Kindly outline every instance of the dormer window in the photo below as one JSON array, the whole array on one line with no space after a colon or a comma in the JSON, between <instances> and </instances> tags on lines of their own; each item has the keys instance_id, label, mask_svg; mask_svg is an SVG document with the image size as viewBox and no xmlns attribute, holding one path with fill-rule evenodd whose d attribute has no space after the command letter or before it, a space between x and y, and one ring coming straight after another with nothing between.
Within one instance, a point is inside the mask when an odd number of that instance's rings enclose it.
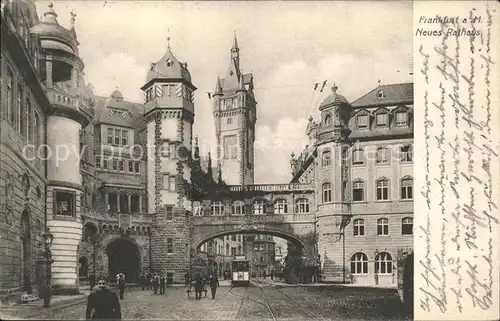
<instances>
[{"instance_id":1,"label":"dormer window","mask_svg":"<svg viewBox=\"0 0 500 321\"><path fill-rule=\"evenodd\" d=\"M356 117L357 127L361 129L368 128L368 115L364 114L365 115L359 115Z\"/></svg>"},{"instance_id":2,"label":"dormer window","mask_svg":"<svg viewBox=\"0 0 500 321\"><path fill-rule=\"evenodd\" d=\"M381 112L376 115L376 123L377 127L387 127L388 123L388 113L386 112Z\"/></svg>"},{"instance_id":3,"label":"dormer window","mask_svg":"<svg viewBox=\"0 0 500 321\"><path fill-rule=\"evenodd\" d=\"M396 126L406 126L408 121L407 112L403 111L399 111L397 112L396 113Z\"/></svg>"},{"instance_id":4,"label":"dormer window","mask_svg":"<svg viewBox=\"0 0 500 321\"><path fill-rule=\"evenodd\" d=\"M173 62L170 58L166 60L167 67L172 67L174 63Z\"/></svg>"},{"instance_id":5,"label":"dormer window","mask_svg":"<svg viewBox=\"0 0 500 321\"><path fill-rule=\"evenodd\" d=\"M380 99L385 98L385 95L383 91L379 91L377 94L377 97Z\"/></svg>"}]
</instances>

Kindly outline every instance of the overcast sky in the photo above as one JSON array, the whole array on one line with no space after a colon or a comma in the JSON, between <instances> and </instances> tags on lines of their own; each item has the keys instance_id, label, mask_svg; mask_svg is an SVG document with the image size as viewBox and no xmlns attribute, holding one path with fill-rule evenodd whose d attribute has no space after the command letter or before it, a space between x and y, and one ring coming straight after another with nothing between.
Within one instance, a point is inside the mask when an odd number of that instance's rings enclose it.
<instances>
[{"instance_id":1,"label":"overcast sky","mask_svg":"<svg viewBox=\"0 0 500 321\"><path fill-rule=\"evenodd\" d=\"M319 114L318 108L334 81L339 86L338 93L352 101L377 86L379 80L384 84L410 82L409 69L409 56L412 52L412 2L381 1L331 2L213 2L53 1L59 24L68 28L71 9L76 13L76 29L80 45L80 54L85 64L86 82L93 84L97 95L108 96L117 86L127 100L142 102L143 95L139 88L144 84L147 71L151 62L157 62L165 52L168 34L173 53L182 62L187 62L194 84L198 89L195 94L195 118L194 133L199 136L203 154L215 149L215 129L208 92L214 91L217 75L224 77L228 68L233 35L235 29L240 47L240 63L242 72L253 72L257 102L256 157L256 183L287 183L291 178L289 161L291 152L298 154L307 143L305 129L309 113L317 119ZM313 92L313 83L325 81L329 82L323 93ZM46 12L49 1L36 1L39 16Z\"/></svg>"}]
</instances>

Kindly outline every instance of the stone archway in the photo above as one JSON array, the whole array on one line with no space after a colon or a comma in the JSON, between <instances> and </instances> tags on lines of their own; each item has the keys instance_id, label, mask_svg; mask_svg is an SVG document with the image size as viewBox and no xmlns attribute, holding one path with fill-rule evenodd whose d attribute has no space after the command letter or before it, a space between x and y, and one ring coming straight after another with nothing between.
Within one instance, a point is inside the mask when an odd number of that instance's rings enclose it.
<instances>
[{"instance_id":1,"label":"stone archway","mask_svg":"<svg viewBox=\"0 0 500 321\"><path fill-rule=\"evenodd\" d=\"M22 214L21 219L20 233L21 237L21 271L22 283L21 285L24 291L31 295L32 291L32 258L31 252L32 247L31 228L30 216L28 211L29 210L25 209Z\"/></svg>"},{"instance_id":2,"label":"stone archway","mask_svg":"<svg viewBox=\"0 0 500 321\"><path fill-rule=\"evenodd\" d=\"M124 273L126 277L126 282L136 282L140 272L141 262L140 263L141 257L139 248L133 241L123 238L117 238L109 243L106 248L106 252L108 257L108 278L113 281L117 273Z\"/></svg>"}]
</instances>

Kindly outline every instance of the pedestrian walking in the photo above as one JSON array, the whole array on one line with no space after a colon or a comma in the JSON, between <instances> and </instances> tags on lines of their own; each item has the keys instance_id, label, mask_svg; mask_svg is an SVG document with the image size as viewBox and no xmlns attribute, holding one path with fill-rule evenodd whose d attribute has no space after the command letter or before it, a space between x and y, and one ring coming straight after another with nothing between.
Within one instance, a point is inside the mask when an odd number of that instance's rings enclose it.
<instances>
[{"instance_id":1,"label":"pedestrian walking","mask_svg":"<svg viewBox=\"0 0 500 321\"><path fill-rule=\"evenodd\" d=\"M155 295L158 294L159 282L159 277L157 273L156 272L152 280L152 282L153 290Z\"/></svg>"},{"instance_id":2,"label":"pedestrian walking","mask_svg":"<svg viewBox=\"0 0 500 321\"><path fill-rule=\"evenodd\" d=\"M150 289L151 291L151 282L152 278L151 273L148 273L146 277L146 284L148 292Z\"/></svg>"},{"instance_id":3,"label":"pedestrian walking","mask_svg":"<svg viewBox=\"0 0 500 321\"><path fill-rule=\"evenodd\" d=\"M212 275L209 280L210 287L211 289L212 299L216 299L215 298L217 287L219 287L219 282L216 274L212 274Z\"/></svg>"},{"instance_id":4,"label":"pedestrian walking","mask_svg":"<svg viewBox=\"0 0 500 321\"><path fill-rule=\"evenodd\" d=\"M159 281L160 289L160 295L161 295L165 294L166 286L166 280L163 274L160 277Z\"/></svg>"},{"instance_id":5,"label":"pedestrian walking","mask_svg":"<svg viewBox=\"0 0 500 321\"><path fill-rule=\"evenodd\" d=\"M190 275L188 271L185 275L185 285L186 287L190 285L191 280L190 279Z\"/></svg>"},{"instance_id":6,"label":"pedestrian walking","mask_svg":"<svg viewBox=\"0 0 500 321\"><path fill-rule=\"evenodd\" d=\"M121 300L125 299L124 298L125 284L125 275L122 273L120 273L118 277L117 284L119 289L120 299Z\"/></svg>"},{"instance_id":7,"label":"pedestrian walking","mask_svg":"<svg viewBox=\"0 0 500 321\"><path fill-rule=\"evenodd\" d=\"M203 290L204 286L204 281L200 274L197 274L195 277L195 296L196 300L201 300L201 294Z\"/></svg>"},{"instance_id":8,"label":"pedestrian walking","mask_svg":"<svg viewBox=\"0 0 500 321\"><path fill-rule=\"evenodd\" d=\"M91 292L96 284L94 283L96 283L95 276L94 274L93 274L91 274L89 278L90 291L91 289Z\"/></svg>"},{"instance_id":9,"label":"pedestrian walking","mask_svg":"<svg viewBox=\"0 0 500 321\"><path fill-rule=\"evenodd\" d=\"M119 301L117 295L109 290L107 286L106 278L100 276L97 283L97 290L89 295L87 304L86 313L86 320L94 319L104 320L108 319L121 320L121 309Z\"/></svg>"},{"instance_id":10,"label":"pedestrian walking","mask_svg":"<svg viewBox=\"0 0 500 321\"><path fill-rule=\"evenodd\" d=\"M141 275L140 280L142 291L144 291L146 286L147 286L146 281L146 277L145 273L141 273L143 274Z\"/></svg>"}]
</instances>

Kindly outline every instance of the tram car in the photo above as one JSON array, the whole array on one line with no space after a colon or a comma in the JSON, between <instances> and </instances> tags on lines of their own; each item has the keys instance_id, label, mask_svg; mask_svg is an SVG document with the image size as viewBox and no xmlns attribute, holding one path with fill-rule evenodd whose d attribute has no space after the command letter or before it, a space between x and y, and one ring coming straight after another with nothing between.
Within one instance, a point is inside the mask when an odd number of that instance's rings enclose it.
<instances>
[{"instance_id":1,"label":"tram car","mask_svg":"<svg viewBox=\"0 0 500 321\"><path fill-rule=\"evenodd\" d=\"M233 285L249 285L250 283L249 260L244 256L236 256L234 260L232 262L232 277L231 281Z\"/></svg>"}]
</instances>

